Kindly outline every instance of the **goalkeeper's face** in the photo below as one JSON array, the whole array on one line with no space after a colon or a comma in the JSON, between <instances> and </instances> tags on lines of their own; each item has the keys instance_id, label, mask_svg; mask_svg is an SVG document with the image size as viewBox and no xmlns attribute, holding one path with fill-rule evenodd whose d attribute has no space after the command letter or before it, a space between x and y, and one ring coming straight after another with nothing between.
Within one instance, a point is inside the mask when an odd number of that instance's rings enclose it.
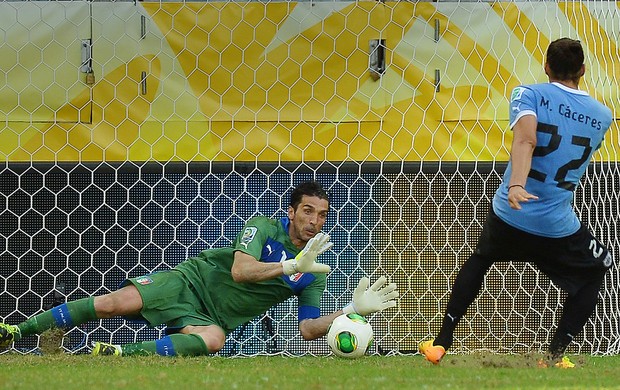
<instances>
[{"instance_id":1,"label":"goalkeeper's face","mask_svg":"<svg viewBox=\"0 0 620 390\"><path fill-rule=\"evenodd\" d=\"M308 196L304 195L301 201L296 208L288 207L288 215L290 222L289 234L293 243L300 248L304 246L306 242L320 232L326 220L329 208L329 202L325 199L313 196Z\"/></svg>"}]
</instances>

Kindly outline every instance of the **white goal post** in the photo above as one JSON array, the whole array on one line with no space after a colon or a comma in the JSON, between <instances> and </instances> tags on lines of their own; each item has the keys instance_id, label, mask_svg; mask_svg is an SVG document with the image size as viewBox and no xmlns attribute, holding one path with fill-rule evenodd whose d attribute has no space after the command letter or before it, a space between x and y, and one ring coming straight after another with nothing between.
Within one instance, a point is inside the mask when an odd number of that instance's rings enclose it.
<instances>
[{"instance_id":1,"label":"white goal post","mask_svg":"<svg viewBox=\"0 0 620 390\"><path fill-rule=\"evenodd\" d=\"M332 267L323 299L324 314L347 305L360 276L386 275L400 286L400 306L369 317L375 331L374 353L415 352L418 342L437 333L454 278L476 244L489 204L506 164L511 138L507 125L509 92L518 84L544 81L544 51L550 41L566 35L581 40L586 50L587 71L582 87L613 110L615 123L574 196L579 215L614 254L620 253L617 231L620 220L619 126L620 6L612 1L551 2L535 1L511 2L331 2L211 2L1 1L0 6L0 118L0 153L5 161L0 167L0 320L14 324L58 303L113 291L126 278L166 269L206 248L228 245L252 215L284 216L291 189L303 179L318 179L330 192L331 212L325 228L336 245L320 259ZM545 349L560 312L563 293L527 263L495 265L487 276L483 290L457 330L453 352L466 353L483 349L505 353L535 352ZM230 334L221 356L271 354L324 355L330 352L324 339L303 342L297 331L296 300L289 300ZM620 271L615 264L605 281L596 311L568 352L603 355L620 353ZM161 337L162 330L117 319L97 321L69 330L62 344L66 352L87 353L91 341L130 342ZM24 353L39 352L39 337L28 337L16 343L14 349Z\"/></svg>"}]
</instances>

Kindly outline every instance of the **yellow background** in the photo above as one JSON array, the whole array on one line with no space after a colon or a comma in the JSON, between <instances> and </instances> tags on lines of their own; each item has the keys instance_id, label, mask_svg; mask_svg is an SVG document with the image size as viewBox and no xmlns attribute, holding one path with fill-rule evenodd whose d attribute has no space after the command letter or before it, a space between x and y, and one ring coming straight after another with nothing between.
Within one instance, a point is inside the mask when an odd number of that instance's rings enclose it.
<instances>
[{"instance_id":1,"label":"yellow background","mask_svg":"<svg viewBox=\"0 0 620 390\"><path fill-rule=\"evenodd\" d=\"M507 129L508 99L511 89L521 83L544 82L543 56L549 42L564 35L581 39L587 51L587 74L581 87L611 107L617 119L620 105L618 82L620 55L616 40L619 24L617 2L463 3L358 2L244 3L79 3L57 3L24 6L17 11L35 18L52 6L60 16L77 7L91 7L92 29L66 28L61 16L29 27L37 32L45 25L55 32L51 39L64 45L66 63L79 65L79 40L92 37L94 84L89 86L80 71L40 71L39 62L54 64L53 50L39 49L41 44L2 46L3 69L22 69L0 84L1 95L38 98L33 86L45 92L40 109L25 119L18 99L1 99L6 120L0 129L0 154L8 161L323 161L506 161L511 135ZM386 46L386 72L375 82L369 73L369 40L384 39ZM618 124L616 120L599 157L610 161L618 158ZM8 24L7 42L23 37L23 25ZM68 14L81 23L88 22L82 9ZM56 80L67 73L77 77L74 83ZM31 56L18 55L27 48L34 51ZM441 76L438 91L435 84L436 71ZM71 84L65 91L57 85Z\"/></svg>"}]
</instances>

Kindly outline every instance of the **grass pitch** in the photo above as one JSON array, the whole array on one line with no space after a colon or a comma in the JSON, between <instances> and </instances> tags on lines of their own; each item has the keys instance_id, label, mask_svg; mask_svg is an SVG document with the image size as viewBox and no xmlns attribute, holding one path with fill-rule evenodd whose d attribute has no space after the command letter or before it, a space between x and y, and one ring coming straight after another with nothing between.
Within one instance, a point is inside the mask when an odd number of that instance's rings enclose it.
<instances>
[{"instance_id":1,"label":"grass pitch","mask_svg":"<svg viewBox=\"0 0 620 390\"><path fill-rule=\"evenodd\" d=\"M0 357L0 389L7 389L138 389L296 389L407 389L441 388L472 389L491 388L532 389L562 388L567 389L587 389L620 388L620 357L571 356L578 367L573 369L538 368L532 356L479 355L447 355L439 366L432 366L419 355L405 356L369 356L354 360L349 360L332 357L265 357L243 358L205 357L196 358L132 357L94 357L87 355L72 355L58 354L39 356L4 353Z\"/></svg>"}]
</instances>

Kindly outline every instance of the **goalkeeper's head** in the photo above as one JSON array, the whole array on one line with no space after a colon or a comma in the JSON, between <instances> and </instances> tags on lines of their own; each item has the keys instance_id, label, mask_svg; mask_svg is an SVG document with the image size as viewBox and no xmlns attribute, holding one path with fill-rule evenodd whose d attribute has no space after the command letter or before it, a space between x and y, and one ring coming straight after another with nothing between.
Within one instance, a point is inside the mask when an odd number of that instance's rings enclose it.
<instances>
[{"instance_id":1,"label":"goalkeeper's head","mask_svg":"<svg viewBox=\"0 0 620 390\"><path fill-rule=\"evenodd\" d=\"M325 200L329 202L328 194L327 193L319 182L315 181L307 181L303 182L296 186L291 195L290 200L289 206L296 210L301 203L304 196L310 196Z\"/></svg>"},{"instance_id":2,"label":"goalkeeper's head","mask_svg":"<svg viewBox=\"0 0 620 390\"><path fill-rule=\"evenodd\" d=\"M560 38L550 43L546 56L546 63L545 70L551 81L570 81L577 84L585 72L584 56L584 52L580 41L568 38Z\"/></svg>"},{"instance_id":3,"label":"goalkeeper's head","mask_svg":"<svg viewBox=\"0 0 620 390\"><path fill-rule=\"evenodd\" d=\"M305 181L296 186L291 195L288 211L288 217L290 221L289 234L293 243L299 247L303 247L305 243L321 231L326 219L329 208L329 200L327 192L324 190L321 184L315 181Z\"/></svg>"}]
</instances>

